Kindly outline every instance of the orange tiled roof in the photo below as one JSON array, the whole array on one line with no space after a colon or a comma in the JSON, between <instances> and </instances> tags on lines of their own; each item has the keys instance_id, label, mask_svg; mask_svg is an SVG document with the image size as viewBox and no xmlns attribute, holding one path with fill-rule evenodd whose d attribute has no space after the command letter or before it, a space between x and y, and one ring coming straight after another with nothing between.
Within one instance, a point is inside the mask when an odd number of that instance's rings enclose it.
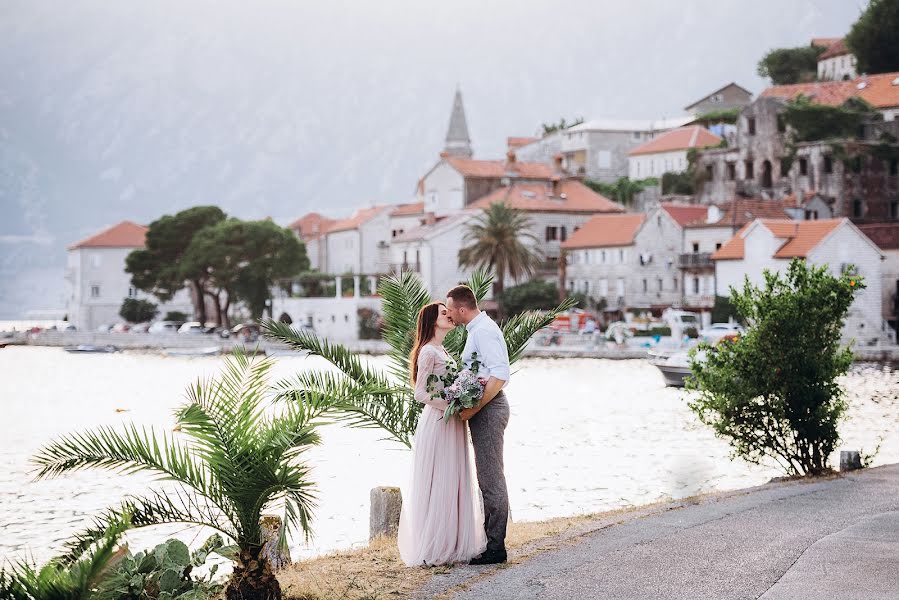
<instances>
[{"instance_id":1,"label":"orange tiled roof","mask_svg":"<svg viewBox=\"0 0 899 600\"><path fill-rule=\"evenodd\" d=\"M683 227L693 223L701 222L705 220L708 214L708 206L686 204L670 202L660 204L661 208L666 211L679 226Z\"/></svg>"},{"instance_id":2,"label":"orange tiled roof","mask_svg":"<svg viewBox=\"0 0 899 600\"><path fill-rule=\"evenodd\" d=\"M468 208L487 209L491 204L499 202L519 210L534 212L618 213L626 211L623 206L599 194L577 180L566 180L559 183L559 196L552 195L552 185L548 183L514 183L510 186L498 189L472 203Z\"/></svg>"},{"instance_id":3,"label":"orange tiled roof","mask_svg":"<svg viewBox=\"0 0 899 600\"><path fill-rule=\"evenodd\" d=\"M689 126L668 131L628 152L630 156L650 154L716 146L721 143L721 139L703 127L699 126Z\"/></svg>"},{"instance_id":4,"label":"orange tiled roof","mask_svg":"<svg viewBox=\"0 0 899 600\"><path fill-rule=\"evenodd\" d=\"M851 54L842 37L827 46L827 49L818 57L818 61L844 55Z\"/></svg>"},{"instance_id":5,"label":"orange tiled roof","mask_svg":"<svg viewBox=\"0 0 899 600\"><path fill-rule=\"evenodd\" d=\"M533 137L507 137L507 147L513 150L526 145L530 144L539 140L541 138Z\"/></svg>"},{"instance_id":6,"label":"orange tiled roof","mask_svg":"<svg viewBox=\"0 0 899 600\"><path fill-rule=\"evenodd\" d=\"M390 216L411 216L423 214L424 210L424 202L419 202L415 203L399 204L390 214Z\"/></svg>"},{"instance_id":7,"label":"orange tiled roof","mask_svg":"<svg viewBox=\"0 0 899 600\"><path fill-rule=\"evenodd\" d=\"M828 48L833 44L843 39L841 38L822 38L812 38L811 43L812 46L817 46L821 47Z\"/></svg>"},{"instance_id":8,"label":"orange tiled roof","mask_svg":"<svg viewBox=\"0 0 899 600\"><path fill-rule=\"evenodd\" d=\"M445 161L466 177L485 178L501 178L511 175L528 179L539 179L550 180L554 174L552 168L549 164L500 160L484 160L453 157L447 157Z\"/></svg>"},{"instance_id":9,"label":"orange tiled roof","mask_svg":"<svg viewBox=\"0 0 899 600\"><path fill-rule=\"evenodd\" d=\"M846 219L833 219L802 221L798 221L787 219L759 219L758 222L772 233L776 237L785 241L772 257L781 259L794 258L803 258L837 227L843 223ZM746 225L730 240L710 256L714 260L738 260L744 258L745 242L744 236L750 225Z\"/></svg>"},{"instance_id":10,"label":"orange tiled roof","mask_svg":"<svg viewBox=\"0 0 899 600\"><path fill-rule=\"evenodd\" d=\"M599 215L590 219L567 240L560 245L565 249L573 249L624 246L633 244L635 235L645 220L646 214L620 214L616 215Z\"/></svg>"},{"instance_id":11,"label":"orange tiled roof","mask_svg":"<svg viewBox=\"0 0 899 600\"><path fill-rule=\"evenodd\" d=\"M301 239L308 240L317 237L326 231L335 221L314 212L307 214L290 224L288 228L299 232Z\"/></svg>"},{"instance_id":12,"label":"orange tiled roof","mask_svg":"<svg viewBox=\"0 0 899 600\"><path fill-rule=\"evenodd\" d=\"M386 208L383 206L377 206L368 208L359 209L349 218L333 222L326 233L334 233L349 230L356 229L376 216Z\"/></svg>"},{"instance_id":13,"label":"orange tiled roof","mask_svg":"<svg viewBox=\"0 0 899 600\"><path fill-rule=\"evenodd\" d=\"M81 248L97 248L101 247L116 248L139 248L144 246L146 233L149 228L127 220L121 222L98 233L69 246L70 250Z\"/></svg>"},{"instance_id":14,"label":"orange tiled roof","mask_svg":"<svg viewBox=\"0 0 899 600\"><path fill-rule=\"evenodd\" d=\"M816 103L834 106L839 106L852 97L861 98L876 108L886 108L899 106L899 84L892 83L899 78L899 72L861 76L849 81L816 82L768 87L759 96L764 97L776 97L791 101L800 95L806 96Z\"/></svg>"}]
</instances>

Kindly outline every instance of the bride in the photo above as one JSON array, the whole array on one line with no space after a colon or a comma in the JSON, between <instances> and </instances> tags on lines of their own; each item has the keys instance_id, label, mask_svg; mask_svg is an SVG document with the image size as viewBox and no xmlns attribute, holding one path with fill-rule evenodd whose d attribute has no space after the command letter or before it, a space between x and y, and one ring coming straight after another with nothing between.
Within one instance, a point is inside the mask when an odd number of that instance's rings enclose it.
<instances>
[{"instance_id":1,"label":"bride","mask_svg":"<svg viewBox=\"0 0 899 600\"><path fill-rule=\"evenodd\" d=\"M413 463L411 487L403 501L398 536L399 552L407 566L438 565L467 561L483 552L486 546L483 514L478 500L469 448L467 423L454 416L447 421L442 417L448 403L440 397L432 398L427 386L429 375L445 375L448 363L455 364L442 345L443 339L454 326L443 303L433 302L422 308L418 316L416 341L410 357L411 382L414 387L416 400L424 404L413 441ZM439 380L431 387L434 392L443 390Z\"/></svg>"}]
</instances>

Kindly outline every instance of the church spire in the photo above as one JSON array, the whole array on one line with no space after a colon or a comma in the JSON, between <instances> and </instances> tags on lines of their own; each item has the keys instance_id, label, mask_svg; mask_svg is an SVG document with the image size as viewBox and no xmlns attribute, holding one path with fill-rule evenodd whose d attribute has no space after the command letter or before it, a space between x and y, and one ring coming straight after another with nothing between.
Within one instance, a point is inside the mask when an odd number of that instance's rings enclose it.
<instances>
[{"instance_id":1,"label":"church spire","mask_svg":"<svg viewBox=\"0 0 899 600\"><path fill-rule=\"evenodd\" d=\"M457 87L454 99L452 111L446 138L445 152L452 156L459 156L470 158L473 154L460 89Z\"/></svg>"}]
</instances>

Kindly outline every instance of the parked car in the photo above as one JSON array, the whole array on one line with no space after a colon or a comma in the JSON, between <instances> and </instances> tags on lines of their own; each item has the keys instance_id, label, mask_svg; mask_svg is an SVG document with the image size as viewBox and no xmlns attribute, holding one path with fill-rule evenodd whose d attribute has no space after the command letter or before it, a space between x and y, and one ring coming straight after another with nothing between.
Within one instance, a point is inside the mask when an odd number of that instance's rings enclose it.
<instances>
[{"instance_id":1,"label":"parked car","mask_svg":"<svg viewBox=\"0 0 899 600\"><path fill-rule=\"evenodd\" d=\"M116 333L125 333L129 331L131 327L129 323L121 322L116 324L111 328L111 332Z\"/></svg>"},{"instance_id":2,"label":"parked car","mask_svg":"<svg viewBox=\"0 0 899 600\"><path fill-rule=\"evenodd\" d=\"M741 325L734 323L714 323L698 332L701 340L714 344L727 337L738 337L746 331Z\"/></svg>"},{"instance_id":3,"label":"parked car","mask_svg":"<svg viewBox=\"0 0 899 600\"><path fill-rule=\"evenodd\" d=\"M197 322L187 322L178 327L178 333L195 334L200 334L213 333L216 328L214 325L207 325Z\"/></svg>"},{"instance_id":4,"label":"parked car","mask_svg":"<svg viewBox=\"0 0 899 600\"><path fill-rule=\"evenodd\" d=\"M64 327L63 331L66 332L75 332L77 331L77 327L72 324L68 324Z\"/></svg>"},{"instance_id":5,"label":"parked car","mask_svg":"<svg viewBox=\"0 0 899 600\"><path fill-rule=\"evenodd\" d=\"M110 324L100 324L96 329L97 332L102 333L109 333L111 330L113 326Z\"/></svg>"},{"instance_id":6,"label":"parked car","mask_svg":"<svg viewBox=\"0 0 899 600\"><path fill-rule=\"evenodd\" d=\"M151 325L148 321L147 323L140 323L132 325L130 329L130 333L147 333Z\"/></svg>"},{"instance_id":7,"label":"parked car","mask_svg":"<svg viewBox=\"0 0 899 600\"><path fill-rule=\"evenodd\" d=\"M149 334L176 333L178 330L178 323L171 321L156 321L147 329Z\"/></svg>"}]
</instances>

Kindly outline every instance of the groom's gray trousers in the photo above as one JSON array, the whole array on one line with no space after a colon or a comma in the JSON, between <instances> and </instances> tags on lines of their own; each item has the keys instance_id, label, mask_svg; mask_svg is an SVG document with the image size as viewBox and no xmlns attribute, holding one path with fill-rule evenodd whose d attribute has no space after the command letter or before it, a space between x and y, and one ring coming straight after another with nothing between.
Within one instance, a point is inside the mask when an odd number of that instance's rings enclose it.
<instances>
[{"instance_id":1,"label":"groom's gray trousers","mask_svg":"<svg viewBox=\"0 0 899 600\"><path fill-rule=\"evenodd\" d=\"M504 393L501 391L469 421L475 458L478 482L484 500L485 526L488 552L504 551L507 524L509 512L508 492L504 473L503 454L504 432L509 420L510 412L509 405Z\"/></svg>"}]
</instances>

